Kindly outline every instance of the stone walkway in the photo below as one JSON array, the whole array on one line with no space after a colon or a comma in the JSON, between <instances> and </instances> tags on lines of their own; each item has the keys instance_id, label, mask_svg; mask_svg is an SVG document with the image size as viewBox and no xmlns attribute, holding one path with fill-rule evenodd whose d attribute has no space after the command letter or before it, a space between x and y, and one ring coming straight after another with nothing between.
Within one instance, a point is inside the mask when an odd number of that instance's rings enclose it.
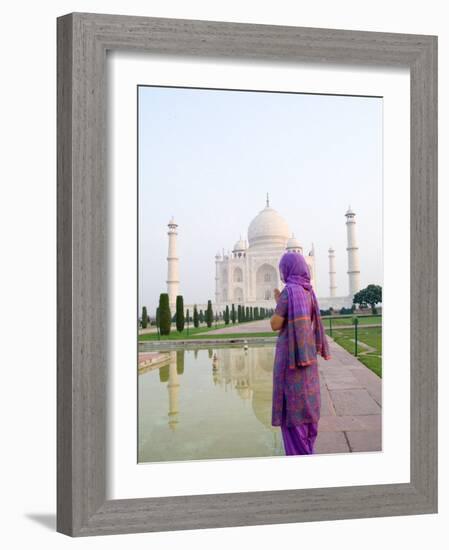
<instances>
[{"instance_id":1,"label":"stone walkway","mask_svg":"<svg viewBox=\"0 0 449 550\"><path fill-rule=\"evenodd\" d=\"M382 424L381 407L382 380L354 357L328 337L332 359L327 361L319 358L319 368L321 383L321 394L322 402L318 436L315 447L316 453L321 454L370 451L378 451L382 450L381 439Z\"/></svg>"},{"instance_id":2,"label":"stone walkway","mask_svg":"<svg viewBox=\"0 0 449 550\"><path fill-rule=\"evenodd\" d=\"M266 332L271 332L270 319L265 319L263 320L255 321L233 325L231 322L227 327L209 331L201 334L207 334L211 335L218 334L231 334L243 333ZM354 330L354 325L343 325L333 324L333 330L348 330L346 329ZM359 330L369 328L381 327L381 324L359 324ZM324 328L328 328L327 323Z\"/></svg>"},{"instance_id":3,"label":"stone walkway","mask_svg":"<svg viewBox=\"0 0 449 550\"><path fill-rule=\"evenodd\" d=\"M208 331L205 334L213 336L215 334L230 334L245 333L268 332L272 332L269 319L262 320L256 321L233 325L232 322L229 326L214 330Z\"/></svg>"}]
</instances>

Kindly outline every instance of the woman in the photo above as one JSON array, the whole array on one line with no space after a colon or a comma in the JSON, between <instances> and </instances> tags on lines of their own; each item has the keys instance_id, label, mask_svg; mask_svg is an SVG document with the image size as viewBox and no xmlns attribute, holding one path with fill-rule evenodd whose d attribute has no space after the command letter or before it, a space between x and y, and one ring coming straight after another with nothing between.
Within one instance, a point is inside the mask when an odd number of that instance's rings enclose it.
<instances>
[{"instance_id":1,"label":"woman","mask_svg":"<svg viewBox=\"0 0 449 550\"><path fill-rule=\"evenodd\" d=\"M310 281L309 269L302 254L287 252L282 256L279 266L281 280L286 285L282 291L275 289L276 308L271 320L272 329L279 332L276 346L273 379L272 425L281 427L286 455L314 454L314 444L317 437L321 403L320 386L317 357L318 353L326 359L330 359L328 343L322 323L317 299Z\"/></svg>"}]
</instances>

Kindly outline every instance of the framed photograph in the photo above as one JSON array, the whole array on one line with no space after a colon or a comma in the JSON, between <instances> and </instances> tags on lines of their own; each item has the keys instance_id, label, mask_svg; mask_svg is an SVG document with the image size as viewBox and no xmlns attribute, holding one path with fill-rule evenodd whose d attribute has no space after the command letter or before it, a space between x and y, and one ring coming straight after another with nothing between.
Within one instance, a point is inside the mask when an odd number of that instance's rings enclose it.
<instances>
[{"instance_id":1,"label":"framed photograph","mask_svg":"<svg viewBox=\"0 0 449 550\"><path fill-rule=\"evenodd\" d=\"M432 513L437 512L437 37L431 36L75 13L58 18L58 532L79 536Z\"/></svg>"}]
</instances>

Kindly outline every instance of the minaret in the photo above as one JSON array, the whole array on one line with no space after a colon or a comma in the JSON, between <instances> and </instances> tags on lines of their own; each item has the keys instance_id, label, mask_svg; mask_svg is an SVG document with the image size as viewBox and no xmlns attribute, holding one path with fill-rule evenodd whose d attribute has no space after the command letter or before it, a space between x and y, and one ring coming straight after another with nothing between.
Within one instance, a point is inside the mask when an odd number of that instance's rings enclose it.
<instances>
[{"instance_id":1,"label":"minaret","mask_svg":"<svg viewBox=\"0 0 449 550\"><path fill-rule=\"evenodd\" d=\"M314 243L312 243L311 248L309 252L309 262L310 260L309 266L311 278L311 282L312 286L316 292L317 279L316 281L316 269L315 256L315 252Z\"/></svg>"},{"instance_id":2,"label":"minaret","mask_svg":"<svg viewBox=\"0 0 449 550\"><path fill-rule=\"evenodd\" d=\"M167 281L167 292L169 296L169 303L172 315L174 314L176 306L176 298L179 292L179 259L177 255L177 228L178 226L172 217L168 224L168 233L169 240L167 262L168 266Z\"/></svg>"},{"instance_id":3,"label":"minaret","mask_svg":"<svg viewBox=\"0 0 449 550\"><path fill-rule=\"evenodd\" d=\"M179 410L179 386L180 388L177 369L177 351L170 351L169 377L167 386L168 394L169 409L168 412L168 424L171 429L174 430L179 422L178 418Z\"/></svg>"},{"instance_id":4,"label":"minaret","mask_svg":"<svg viewBox=\"0 0 449 550\"><path fill-rule=\"evenodd\" d=\"M330 297L336 297L336 287L337 289L336 280L336 274L335 255L335 251L331 246L328 251L329 263L329 275L330 293Z\"/></svg>"},{"instance_id":5,"label":"minaret","mask_svg":"<svg viewBox=\"0 0 449 550\"><path fill-rule=\"evenodd\" d=\"M215 257L216 272L215 275L215 302L217 305L220 301L220 289L219 266L221 259L220 253L218 251Z\"/></svg>"},{"instance_id":6,"label":"minaret","mask_svg":"<svg viewBox=\"0 0 449 550\"><path fill-rule=\"evenodd\" d=\"M347 219L346 223L347 229L347 239L348 265L349 293L351 297L360 290L360 272L358 248L356 233L356 227L355 214L349 205L348 210L345 215Z\"/></svg>"}]
</instances>

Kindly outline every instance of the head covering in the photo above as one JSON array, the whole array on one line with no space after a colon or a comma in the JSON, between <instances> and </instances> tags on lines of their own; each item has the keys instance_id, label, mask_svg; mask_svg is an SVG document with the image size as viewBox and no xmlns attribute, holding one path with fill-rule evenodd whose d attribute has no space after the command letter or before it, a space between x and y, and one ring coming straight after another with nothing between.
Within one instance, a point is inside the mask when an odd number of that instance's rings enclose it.
<instances>
[{"instance_id":1,"label":"head covering","mask_svg":"<svg viewBox=\"0 0 449 550\"><path fill-rule=\"evenodd\" d=\"M303 255L295 252L287 252L282 257L279 264L281 278L285 284L288 295L288 315L287 324L289 368L303 367L311 364L316 361L317 352L326 359L330 359L329 348L320 313L318 302L313 288L311 284L309 268Z\"/></svg>"}]
</instances>

